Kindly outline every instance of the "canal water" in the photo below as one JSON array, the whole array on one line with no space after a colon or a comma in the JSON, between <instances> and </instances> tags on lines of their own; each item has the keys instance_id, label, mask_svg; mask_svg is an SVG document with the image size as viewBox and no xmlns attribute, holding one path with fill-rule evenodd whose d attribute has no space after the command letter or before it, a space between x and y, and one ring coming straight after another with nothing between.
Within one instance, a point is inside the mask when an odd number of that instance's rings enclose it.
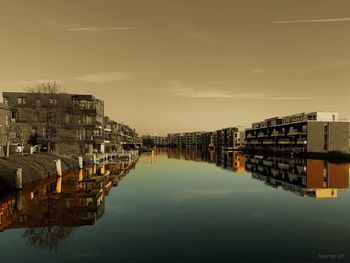
<instances>
[{"instance_id":1,"label":"canal water","mask_svg":"<svg viewBox=\"0 0 350 263\"><path fill-rule=\"evenodd\" d=\"M0 198L0 262L222 262L349 262L350 220L349 164L333 164L318 160L277 159L226 153L216 154L212 152L181 151L163 149L155 153L143 154L135 166L124 168L124 173L120 176L113 175L117 168L109 167L96 168L96 171L73 172L59 181L55 178L44 180L26 187L21 193L10 193ZM96 173L105 175L88 175Z\"/></svg>"}]
</instances>

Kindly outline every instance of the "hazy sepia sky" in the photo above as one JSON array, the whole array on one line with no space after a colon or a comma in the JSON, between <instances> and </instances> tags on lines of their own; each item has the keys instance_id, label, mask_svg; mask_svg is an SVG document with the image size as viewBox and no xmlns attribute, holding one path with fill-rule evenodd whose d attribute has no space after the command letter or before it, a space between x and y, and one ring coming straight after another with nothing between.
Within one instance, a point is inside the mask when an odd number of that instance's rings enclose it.
<instances>
[{"instance_id":1,"label":"hazy sepia sky","mask_svg":"<svg viewBox=\"0 0 350 263\"><path fill-rule=\"evenodd\" d=\"M57 80L69 93L91 93L104 100L107 114L114 119L128 123L142 133L159 133L198 130L210 130L235 125L249 126L251 122L269 117L305 111L322 110L337 110L342 118L350 118L350 17L350 0L134 0L0 0L0 91L21 91L23 87L36 84L46 80Z\"/></svg>"}]
</instances>

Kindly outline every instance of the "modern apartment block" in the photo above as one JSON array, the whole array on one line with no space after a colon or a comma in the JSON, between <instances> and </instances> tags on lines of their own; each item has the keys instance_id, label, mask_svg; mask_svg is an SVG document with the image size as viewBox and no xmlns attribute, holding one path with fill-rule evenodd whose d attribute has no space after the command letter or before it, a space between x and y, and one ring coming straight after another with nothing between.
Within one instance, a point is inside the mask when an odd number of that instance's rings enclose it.
<instances>
[{"instance_id":1,"label":"modern apartment block","mask_svg":"<svg viewBox=\"0 0 350 263\"><path fill-rule=\"evenodd\" d=\"M202 135L205 133L203 132L192 132L188 133L185 133L184 138L185 136L185 146L186 148L201 147Z\"/></svg>"},{"instance_id":2,"label":"modern apartment block","mask_svg":"<svg viewBox=\"0 0 350 263\"><path fill-rule=\"evenodd\" d=\"M171 134L168 134L168 145L171 146L178 147L182 147L184 142L185 142L185 134L181 133L175 133Z\"/></svg>"},{"instance_id":3,"label":"modern apartment block","mask_svg":"<svg viewBox=\"0 0 350 263\"><path fill-rule=\"evenodd\" d=\"M276 117L267 119L263 121L252 124L252 128L245 130L245 145L248 150L266 151L273 152L293 152L298 153L302 152L313 153L323 153L332 151L349 152L349 122L338 120L338 113L334 112L313 112L309 113L301 113L283 117Z\"/></svg>"},{"instance_id":4,"label":"modern apartment block","mask_svg":"<svg viewBox=\"0 0 350 263\"><path fill-rule=\"evenodd\" d=\"M206 132L201 135L201 142L202 148L206 149L209 148L214 148L216 144L216 132Z\"/></svg>"},{"instance_id":5,"label":"modern apartment block","mask_svg":"<svg viewBox=\"0 0 350 263\"><path fill-rule=\"evenodd\" d=\"M232 127L230 128L225 128L217 131L209 132L193 132L172 134L168 134L168 145L173 146L190 148L194 147L201 148L214 148L217 150L237 150L240 145L240 135L239 131L237 127Z\"/></svg>"},{"instance_id":6,"label":"modern apartment block","mask_svg":"<svg viewBox=\"0 0 350 263\"><path fill-rule=\"evenodd\" d=\"M150 147L157 146L168 146L168 137L166 136L159 136L156 134L154 135L145 135L141 137L144 146L152 146Z\"/></svg>"},{"instance_id":7,"label":"modern apartment block","mask_svg":"<svg viewBox=\"0 0 350 263\"><path fill-rule=\"evenodd\" d=\"M160 136L156 135L155 137L154 135L154 142L156 146L167 146L168 144L168 137L164 136Z\"/></svg>"},{"instance_id":8,"label":"modern apartment block","mask_svg":"<svg viewBox=\"0 0 350 263\"><path fill-rule=\"evenodd\" d=\"M239 146L240 142L239 136L240 137L239 131L237 127L229 127L231 128L226 128L219 130L216 131L216 139L217 137L216 145L216 149L219 150L237 150Z\"/></svg>"},{"instance_id":9,"label":"modern apartment block","mask_svg":"<svg viewBox=\"0 0 350 263\"><path fill-rule=\"evenodd\" d=\"M5 148L7 144L7 140L8 134L10 127L11 113L8 108L5 104L0 103L0 157L4 156L5 154Z\"/></svg>"}]
</instances>

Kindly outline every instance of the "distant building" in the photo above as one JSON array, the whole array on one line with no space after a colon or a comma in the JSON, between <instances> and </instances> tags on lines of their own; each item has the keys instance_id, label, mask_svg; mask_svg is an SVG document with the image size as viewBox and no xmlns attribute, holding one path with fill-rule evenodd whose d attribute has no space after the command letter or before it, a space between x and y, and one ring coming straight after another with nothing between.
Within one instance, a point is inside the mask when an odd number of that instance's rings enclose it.
<instances>
[{"instance_id":1,"label":"distant building","mask_svg":"<svg viewBox=\"0 0 350 263\"><path fill-rule=\"evenodd\" d=\"M226 128L216 131L216 149L219 150L237 150L239 147L240 143L239 136L240 136L239 131L237 127L229 127L231 128Z\"/></svg>"},{"instance_id":2,"label":"distant building","mask_svg":"<svg viewBox=\"0 0 350 263\"><path fill-rule=\"evenodd\" d=\"M334 151L349 152L349 122L341 121L338 120L338 113L334 112L313 112L309 113L301 113L283 117L278 117L267 119L261 122L253 123L251 128L245 130L245 142L247 149L254 150L290 152L309 152L320 153Z\"/></svg>"},{"instance_id":3,"label":"distant building","mask_svg":"<svg viewBox=\"0 0 350 263\"><path fill-rule=\"evenodd\" d=\"M152 146L150 147L157 146L168 146L168 137L166 136L159 136L156 134L152 135L145 135L141 137L144 146Z\"/></svg>"},{"instance_id":4,"label":"distant building","mask_svg":"<svg viewBox=\"0 0 350 263\"><path fill-rule=\"evenodd\" d=\"M206 132L201 134L201 142L202 148L210 148L214 149L214 148L216 144L216 132Z\"/></svg>"},{"instance_id":5,"label":"distant building","mask_svg":"<svg viewBox=\"0 0 350 263\"><path fill-rule=\"evenodd\" d=\"M199 147L201 147L202 146L201 141L202 143L202 139L201 136L205 133L203 132L189 132L184 134L185 142L185 144L184 142L186 148Z\"/></svg>"},{"instance_id":6,"label":"distant building","mask_svg":"<svg viewBox=\"0 0 350 263\"><path fill-rule=\"evenodd\" d=\"M185 145L185 134L181 133L174 133L172 134L168 134L168 145L171 146L177 147L181 147Z\"/></svg>"}]
</instances>

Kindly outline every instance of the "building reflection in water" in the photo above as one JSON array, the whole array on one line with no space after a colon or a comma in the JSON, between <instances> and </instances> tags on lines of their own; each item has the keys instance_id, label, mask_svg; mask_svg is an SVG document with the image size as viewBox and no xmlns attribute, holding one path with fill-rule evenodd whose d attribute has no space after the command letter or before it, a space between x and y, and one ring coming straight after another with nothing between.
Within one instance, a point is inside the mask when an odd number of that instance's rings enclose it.
<instances>
[{"instance_id":1,"label":"building reflection in water","mask_svg":"<svg viewBox=\"0 0 350 263\"><path fill-rule=\"evenodd\" d=\"M28 244L35 247L54 251L58 249L60 241L70 236L76 227L95 224L104 214L105 210L105 198L109 193L111 188L116 186L129 171L135 167L135 164L131 164L117 163L119 164L104 165L92 167L84 170L73 170L67 173L62 177L55 176L28 184L20 191L8 193L0 197L0 232L10 229L26 228L22 236L27 239Z\"/></svg>"},{"instance_id":2,"label":"building reflection in water","mask_svg":"<svg viewBox=\"0 0 350 263\"><path fill-rule=\"evenodd\" d=\"M170 148L166 151L168 158L174 159L178 159L194 161L199 162L205 162L209 163L216 164L216 166L221 167L224 169L233 171L237 173L241 173L246 171L245 168L245 155L234 151L226 151L216 152L212 149L203 150L199 150L194 148L188 149L184 149Z\"/></svg>"},{"instance_id":3,"label":"building reflection in water","mask_svg":"<svg viewBox=\"0 0 350 263\"><path fill-rule=\"evenodd\" d=\"M344 190L349 188L349 163L344 163L338 164L327 162L323 160L301 159L269 158L264 158L260 156L247 156L247 162L246 166L247 170L251 171L253 178L260 180L277 189L281 189L292 192L301 196L307 196L319 198L336 198L339 190Z\"/></svg>"},{"instance_id":4,"label":"building reflection in water","mask_svg":"<svg viewBox=\"0 0 350 263\"><path fill-rule=\"evenodd\" d=\"M272 187L292 192L300 196L305 196L319 198L337 198L339 190L344 190L349 188L349 163L331 163L323 160L303 159L293 159L247 155L234 151L224 151L216 152L212 149L201 150L195 149L182 149L171 148L167 149L167 157L178 159L189 160L197 162L207 162L239 174L247 171L251 173L252 178L259 180Z\"/></svg>"}]
</instances>

